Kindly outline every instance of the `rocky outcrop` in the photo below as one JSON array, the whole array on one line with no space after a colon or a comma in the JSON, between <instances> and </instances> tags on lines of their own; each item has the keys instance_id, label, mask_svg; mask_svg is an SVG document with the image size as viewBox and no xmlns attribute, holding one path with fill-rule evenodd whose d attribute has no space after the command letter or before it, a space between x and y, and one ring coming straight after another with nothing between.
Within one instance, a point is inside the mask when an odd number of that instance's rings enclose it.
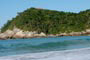
<instances>
[{"instance_id":1,"label":"rocky outcrop","mask_svg":"<svg viewBox=\"0 0 90 60\"><path fill-rule=\"evenodd\" d=\"M0 35L0 39L7 39L8 36L6 34L2 33Z\"/></svg>"},{"instance_id":2,"label":"rocky outcrop","mask_svg":"<svg viewBox=\"0 0 90 60\"><path fill-rule=\"evenodd\" d=\"M17 28L12 29L14 30L8 30L5 32L0 34L0 39L4 39L13 38L28 38L41 37L45 37L46 35L46 34L42 32L39 34L35 31L29 31L31 32L27 31L23 31Z\"/></svg>"},{"instance_id":3,"label":"rocky outcrop","mask_svg":"<svg viewBox=\"0 0 90 60\"><path fill-rule=\"evenodd\" d=\"M4 39L11 38L14 34L14 32L10 30L8 30L5 32L0 34L0 39Z\"/></svg>"},{"instance_id":4,"label":"rocky outcrop","mask_svg":"<svg viewBox=\"0 0 90 60\"><path fill-rule=\"evenodd\" d=\"M2 33L0 33L0 39L4 39L13 38L29 38L42 37L50 37L63 36L79 36L85 34L90 34L90 29L86 29L85 31L78 32L64 33L56 34L52 34L46 35L45 33L41 32L42 33L38 33L35 31L24 31L17 28L12 29L14 30L7 30L6 32Z\"/></svg>"},{"instance_id":5,"label":"rocky outcrop","mask_svg":"<svg viewBox=\"0 0 90 60\"><path fill-rule=\"evenodd\" d=\"M24 38L32 38L33 36L33 34L37 33L35 32L31 32L27 31L23 33L25 34Z\"/></svg>"},{"instance_id":6,"label":"rocky outcrop","mask_svg":"<svg viewBox=\"0 0 90 60\"><path fill-rule=\"evenodd\" d=\"M79 32L72 32L68 34L71 36L79 36L83 33Z\"/></svg>"},{"instance_id":7,"label":"rocky outcrop","mask_svg":"<svg viewBox=\"0 0 90 60\"><path fill-rule=\"evenodd\" d=\"M90 34L90 29L86 29L86 34Z\"/></svg>"},{"instance_id":8,"label":"rocky outcrop","mask_svg":"<svg viewBox=\"0 0 90 60\"><path fill-rule=\"evenodd\" d=\"M35 37L45 37L46 35L46 34L42 32L39 34L34 34Z\"/></svg>"},{"instance_id":9,"label":"rocky outcrop","mask_svg":"<svg viewBox=\"0 0 90 60\"><path fill-rule=\"evenodd\" d=\"M8 38L10 38L16 33L10 30L8 30L5 32L3 33L6 34Z\"/></svg>"},{"instance_id":10,"label":"rocky outcrop","mask_svg":"<svg viewBox=\"0 0 90 60\"><path fill-rule=\"evenodd\" d=\"M13 35L13 38L24 38L25 34L22 32L24 31L20 31L16 33Z\"/></svg>"}]
</instances>

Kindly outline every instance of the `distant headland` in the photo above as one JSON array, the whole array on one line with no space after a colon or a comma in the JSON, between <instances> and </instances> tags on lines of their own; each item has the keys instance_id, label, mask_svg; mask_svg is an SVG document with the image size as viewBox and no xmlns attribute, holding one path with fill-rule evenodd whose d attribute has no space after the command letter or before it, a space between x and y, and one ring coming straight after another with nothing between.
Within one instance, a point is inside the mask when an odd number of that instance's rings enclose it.
<instances>
[{"instance_id":1,"label":"distant headland","mask_svg":"<svg viewBox=\"0 0 90 60\"><path fill-rule=\"evenodd\" d=\"M90 34L90 9L83 11L82 11L78 13L68 12L58 11L45 9L37 8L32 8L34 7L30 8L22 12L18 13L18 15L14 18L11 19L13 20L8 20L8 21L1 29L0 35L0 39L16 38L28 38L37 37L41 37L56 36L78 36L88 34Z\"/></svg>"}]
</instances>

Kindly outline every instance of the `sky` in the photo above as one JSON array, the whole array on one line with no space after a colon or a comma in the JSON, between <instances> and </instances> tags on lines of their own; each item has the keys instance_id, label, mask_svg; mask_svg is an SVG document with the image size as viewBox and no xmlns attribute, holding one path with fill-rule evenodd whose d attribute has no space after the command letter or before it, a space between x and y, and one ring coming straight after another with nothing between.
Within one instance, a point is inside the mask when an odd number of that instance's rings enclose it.
<instances>
[{"instance_id":1,"label":"sky","mask_svg":"<svg viewBox=\"0 0 90 60\"><path fill-rule=\"evenodd\" d=\"M46 9L55 10L69 12L77 12L75 13L88 9L90 9L90 0L0 0L0 28L9 20L10 20L16 16L18 12L22 12L28 8L33 7Z\"/></svg>"}]
</instances>

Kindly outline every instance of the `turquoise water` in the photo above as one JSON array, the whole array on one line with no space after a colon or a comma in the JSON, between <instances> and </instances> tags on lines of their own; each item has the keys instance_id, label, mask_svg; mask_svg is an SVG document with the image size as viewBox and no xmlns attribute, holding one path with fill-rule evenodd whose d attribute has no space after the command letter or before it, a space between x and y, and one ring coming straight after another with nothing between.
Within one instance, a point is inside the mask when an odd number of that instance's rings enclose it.
<instances>
[{"instance_id":1,"label":"turquoise water","mask_svg":"<svg viewBox=\"0 0 90 60\"><path fill-rule=\"evenodd\" d=\"M52 51L54 51L67 50L72 49L83 48L90 47L90 36L66 36L68 37L63 37L49 38L38 38L24 39L13 39L9 40L11 39L5 40L0 40L0 56L14 55L18 54L33 53L43 52Z\"/></svg>"}]
</instances>

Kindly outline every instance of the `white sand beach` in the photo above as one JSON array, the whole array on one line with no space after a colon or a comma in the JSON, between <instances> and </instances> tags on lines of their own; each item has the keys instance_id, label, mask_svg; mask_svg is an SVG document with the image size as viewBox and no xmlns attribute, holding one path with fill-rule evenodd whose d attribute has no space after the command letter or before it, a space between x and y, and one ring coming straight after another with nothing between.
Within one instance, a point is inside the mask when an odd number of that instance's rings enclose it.
<instances>
[{"instance_id":1,"label":"white sand beach","mask_svg":"<svg viewBox=\"0 0 90 60\"><path fill-rule=\"evenodd\" d=\"M59 51L43 52L41 53L36 53L26 54L20 55L8 56L0 57L0 60L90 60L90 48L84 48L80 49L75 49L71 50Z\"/></svg>"}]
</instances>

